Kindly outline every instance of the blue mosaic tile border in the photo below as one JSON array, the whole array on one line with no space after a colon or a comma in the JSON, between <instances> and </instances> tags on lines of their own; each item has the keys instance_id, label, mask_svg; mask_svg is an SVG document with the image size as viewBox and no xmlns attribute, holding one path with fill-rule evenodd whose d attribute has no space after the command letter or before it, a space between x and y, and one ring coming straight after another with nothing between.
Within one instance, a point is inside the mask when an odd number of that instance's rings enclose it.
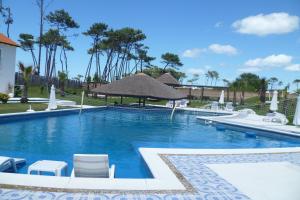
<instances>
[{"instance_id":1,"label":"blue mosaic tile border","mask_svg":"<svg viewBox=\"0 0 300 200\"><path fill-rule=\"evenodd\" d=\"M281 162L286 161L300 166L300 153L273 153L271 154L260 154L216 155L163 155L182 175L193 187L196 191L196 193L179 193L174 191L174 193L163 193L155 194L150 192L140 193L127 193L123 194L113 193L103 193L99 194L93 193L75 193L53 192L34 191L13 189L0 189L0 200L39 200L41 199L46 200L50 199L57 200L87 200L91 199L96 200L106 200L110 199L117 200L125 200L129 199L136 200L193 200L191 199L200 200L247 200L250 198L243 194L234 186L221 177L205 165L210 164L239 163L274 162Z\"/></svg>"}]
</instances>

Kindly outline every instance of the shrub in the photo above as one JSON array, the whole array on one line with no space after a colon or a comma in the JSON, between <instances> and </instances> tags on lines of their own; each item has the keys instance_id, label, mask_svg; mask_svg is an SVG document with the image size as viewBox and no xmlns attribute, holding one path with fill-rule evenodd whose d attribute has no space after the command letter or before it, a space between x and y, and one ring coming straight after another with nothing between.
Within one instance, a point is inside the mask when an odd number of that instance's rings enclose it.
<instances>
[{"instance_id":1,"label":"shrub","mask_svg":"<svg viewBox=\"0 0 300 200\"><path fill-rule=\"evenodd\" d=\"M21 103L28 103L28 98L26 97L22 97L20 100Z\"/></svg>"},{"instance_id":2,"label":"shrub","mask_svg":"<svg viewBox=\"0 0 300 200\"><path fill-rule=\"evenodd\" d=\"M8 99L9 99L9 95L2 93L0 93L0 100L3 104L7 103Z\"/></svg>"},{"instance_id":3,"label":"shrub","mask_svg":"<svg viewBox=\"0 0 300 200\"><path fill-rule=\"evenodd\" d=\"M22 91L21 87L18 85L17 84L14 88L14 97L21 97Z\"/></svg>"}]
</instances>

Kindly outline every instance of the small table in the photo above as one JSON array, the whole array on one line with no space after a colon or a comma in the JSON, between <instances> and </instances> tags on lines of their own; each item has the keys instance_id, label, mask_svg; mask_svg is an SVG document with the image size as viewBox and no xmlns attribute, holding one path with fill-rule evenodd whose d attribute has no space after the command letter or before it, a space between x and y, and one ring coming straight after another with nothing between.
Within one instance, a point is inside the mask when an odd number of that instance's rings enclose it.
<instances>
[{"instance_id":1,"label":"small table","mask_svg":"<svg viewBox=\"0 0 300 200\"><path fill-rule=\"evenodd\" d=\"M42 160L41 160L34 163L28 167L28 174L31 174L32 171L36 171L39 176L41 173L42 172L47 172L54 173L56 177L57 176L61 176L63 170L65 171L65 175L67 175L67 163L62 161L61 161Z\"/></svg>"}]
</instances>

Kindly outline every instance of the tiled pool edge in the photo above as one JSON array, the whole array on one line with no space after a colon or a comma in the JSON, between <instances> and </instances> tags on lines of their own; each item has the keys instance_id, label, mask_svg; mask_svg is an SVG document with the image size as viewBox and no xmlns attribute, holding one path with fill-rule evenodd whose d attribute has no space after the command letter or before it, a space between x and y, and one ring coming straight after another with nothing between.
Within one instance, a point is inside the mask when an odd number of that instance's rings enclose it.
<instances>
[{"instance_id":1,"label":"tiled pool edge","mask_svg":"<svg viewBox=\"0 0 300 200\"><path fill-rule=\"evenodd\" d=\"M210 156L219 155L231 155L254 154L266 154L299 153L300 149L298 146L294 148L283 148L261 149L229 149L225 150L221 149L161 149L141 148L140 151L145 160L149 167L155 177L156 178L151 180L149 179L145 181L149 181L146 188L140 189L131 188L123 189L101 189L101 187L97 188L86 189L74 188L54 188L22 185L22 186L15 184L7 184L0 179L0 188L5 188L21 190L42 191L60 192L77 193L87 192L100 193L106 193L111 194L116 193L120 194L135 193L144 193L159 194L163 193L165 194L169 193L173 194L184 193L192 194L195 193L195 190L191 184L191 183L184 179L182 179L183 175L176 169L176 166L168 165L172 162L166 157L171 156L187 156L212 155ZM174 187L174 181L178 180L184 187L180 189ZM23 175L23 179L25 176L30 177L34 177L41 180L47 178L47 176L37 176ZM125 183L126 185L126 179L115 179L116 182ZM163 177L163 173L168 175L168 173L172 173L174 177ZM170 188L164 189L165 184L170 184L174 189ZM16 178L20 177L21 179L21 174L9 174ZM153 163L152 161L158 158L162 162L158 163ZM107 179L102 179L103 187L109 180ZM177 177L172 168L175 168L175 173L179 173L181 175ZM136 179L138 185L142 179ZM163 161L166 168L160 165ZM51 177L58 180L57 181L61 178L60 177ZM0 173L0 178L3 174L5 173ZM157 181L162 183L157 185ZM164 161L167 159L167 163ZM164 169L161 171L162 167ZM174 178L175 176L176 180Z\"/></svg>"}]
</instances>

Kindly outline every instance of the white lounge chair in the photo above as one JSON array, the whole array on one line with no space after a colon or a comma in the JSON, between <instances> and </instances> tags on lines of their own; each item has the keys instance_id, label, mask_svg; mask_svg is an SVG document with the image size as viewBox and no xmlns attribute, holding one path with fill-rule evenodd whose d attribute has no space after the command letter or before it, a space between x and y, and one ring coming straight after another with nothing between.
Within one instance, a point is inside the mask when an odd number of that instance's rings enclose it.
<instances>
[{"instance_id":1,"label":"white lounge chair","mask_svg":"<svg viewBox=\"0 0 300 200\"><path fill-rule=\"evenodd\" d=\"M180 103L179 107L184 108L186 108L188 103L190 102L186 99L182 99L181 101L180 99Z\"/></svg>"},{"instance_id":2,"label":"white lounge chair","mask_svg":"<svg viewBox=\"0 0 300 200\"><path fill-rule=\"evenodd\" d=\"M249 115L256 115L256 112L254 110L246 108L247 109L238 110L238 117L244 118L248 116Z\"/></svg>"},{"instance_id":3,"label":"white lounge chair","mask_svg":"<svg viewBox=\"0 0 300 200\"><path fill-rule=\"evenodd\" d=\"M282 124L284 125L288 123L288 120L284 114L276 112L272 112L274 113L268 113L263 119L263 121L268 122L272 122Z\"/></svg>"},{"instance_id":4,"label":"white lounge chair","mask_svg":"<svg viewBox=\"0 0 300 200\"><path fill-rule=\"evenodd\" d=\"M113 164L109 169L109 164L108 155L94 154L74 154L73 161L73 162L74 167L72 171L71 177L80 177L99 178L114 178L115 167Z\"/></svg>"},{"instance_id":5,"label":"white lounge chair","mask_svg":"<svg viewBox=\"0 0 300 200\"><path fill-rule=\"evenodd\" d=\"M225 111L229 111L230 112L234 111L233 103L231 102L227 102L225 107Z\"/></svg>"},{"instance_id":6,"label":"white lounge chair","mask_svg":"<svg viewBox=\"0 0 300 200\"><path fill-rule=\"evenodd\" d=\"M10 169L12 169L13 172L17 172L17 165L24 164L25 164L26 160L21 158L15 158L0 156L0 172L2 172L6 171Z\"/></svg>"},{"instance_id":7,"label":"white lounge chair","mask_svg":"<svg viewBox=\"0 0 300 200\"><path fill-rule=\"evenodd\" d=\"M173 101L169 101L166 103L166 107L173 108ZM181 105L181 101L175 101L176 108L177 107L184 107L182 106Z\"/></svg>"},{"instance_id":8,"label":"white lounge chair","mask_svg":"<svg viewBox=\"0 0 300 200\"><path fill-rule=\"evenodd\" d=\"M219 109L219 103L215 101L214 100L211 104L211 110L216 111L220 110Z\"/></svg>"}]
</instances>

